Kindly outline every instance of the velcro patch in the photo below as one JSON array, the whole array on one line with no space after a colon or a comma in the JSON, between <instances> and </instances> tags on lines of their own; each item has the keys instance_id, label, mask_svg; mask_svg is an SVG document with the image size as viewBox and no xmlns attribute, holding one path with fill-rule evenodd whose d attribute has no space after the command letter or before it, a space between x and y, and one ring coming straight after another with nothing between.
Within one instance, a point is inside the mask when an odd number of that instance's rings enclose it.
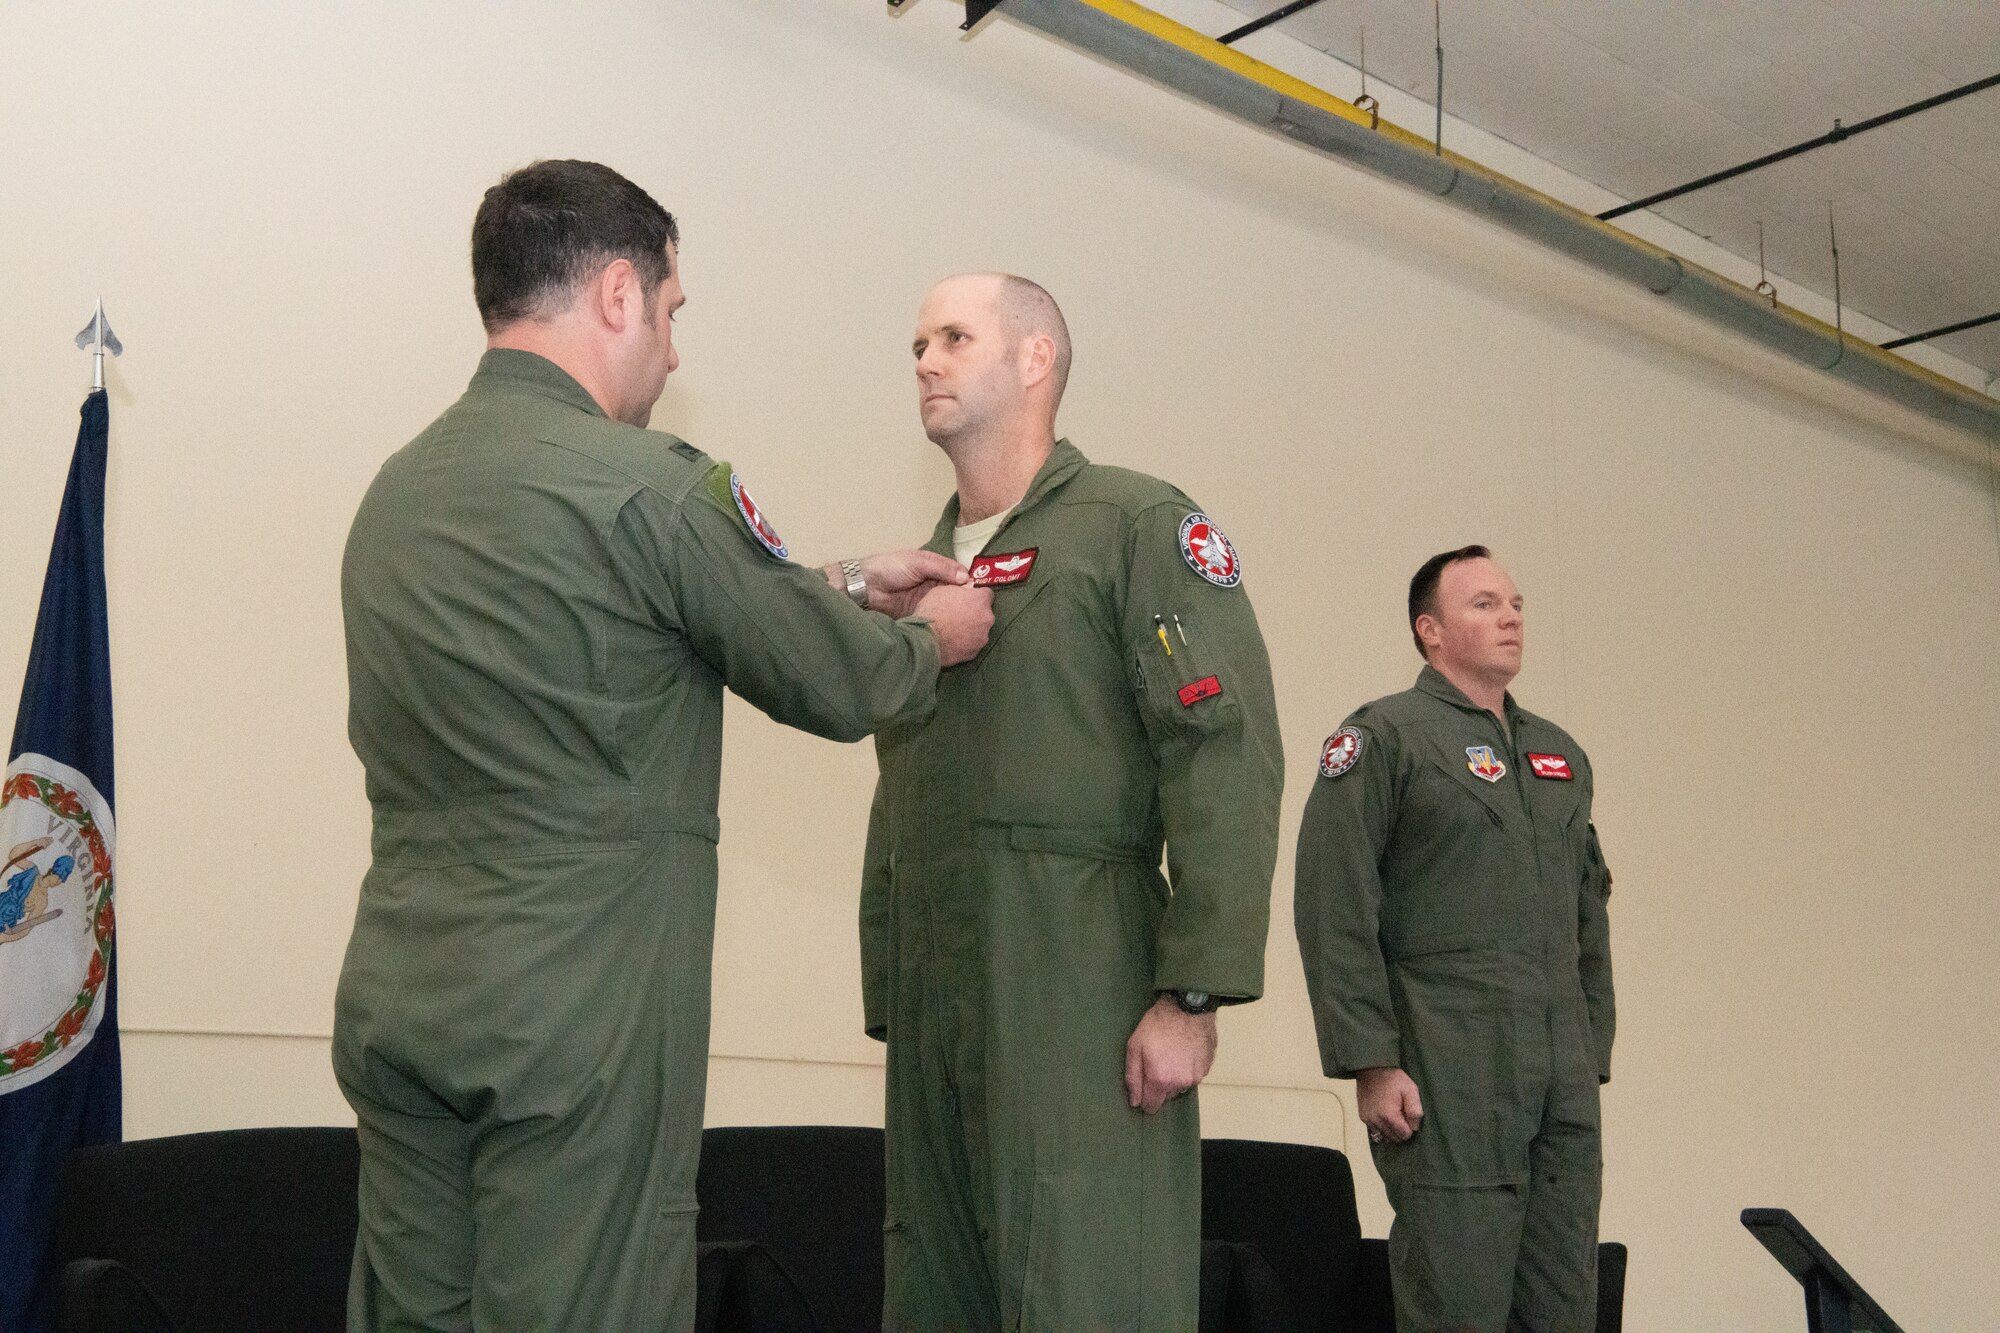
<instances>
[{"instance_id":1,"label":"velcro patch","mask_svg":"<svg viewBox=\"0 0 2000 1333\"><path fill-rule=\"evenodd\" d=\"M1320 775L1326 778L1339 777L1352 769L1358 763L1365 745L1365 736L1355 726L1344 726L1324 742L1320 759Z\"/></svg>"},{"instance_id":2,"label":"velcro patch","mask_svg":"<svg viewBox=\"0 0 2000 1333\"><path fill-rule=\"evenodd\" d=\"M1187 515L1179 529L1179 546L1184 559L1195 572L1211 583L1224 588L1236 587L1242 577L1240 560L1232 545L1217 525L1203 513L1195 512Z\"/></svg>"},{"instance_id":3,"label":"velcro patch","mask_svg":"<svg viewBox=\"0 0 2000 1333\"><path fill-rule=\"evenodd\" d=\"M739 512L754 538L772 555L781 561L789 558L788 550L742 483L738 475L732 472L729 479L730 490Z\"/></svg>"},{"instance_id":4,"label":"velcro patch","mask_svg":"<svg viewBox=\"0 0 2000 1333\"><path fill-rule=\"evenodd\" d=\"M1508 771L1503 761L1499 760L1491 745L1465 747L1468 758L1468 769L1476 776L1490 783L1497 783Z\"/></svg>"},{"instance_id":5,"label":"velcro patch","mask_svg":"<svg viewBox=\"0 0 2000 1333\"><path fill-rule=\"evenodd\" d=\"M972 585L976 587L999 587L1022 583L1029 579L1038 553L1038 548L1030 548L1021 552L979 556L974 559L970 567Z\"/></svg>"},{"instance_id":6,"label":"velcro patch","mask_svg":"<svg viewBox=\"0 0 2000 1333\"><path fill-rule=\"evenodd\" d=\"M1191 707L1202 700L1220 695L1222 691L1222 687L1217 676L1211 675L1200 680L1193 682L1179 690L1178 696L1184 707Z\"/></svg>"},{"instance_id":7,"label":"velcro patch","mask_svg":"<svg viewBox=\"0 0 2000 1333\"><path fill-rule=\"evenodd\" d=\"M1573 774L1568 759L1562 755L1543 754L1530 752L1526 756L1530 764L1533 775L1539 778L1567 781L1573 780Z\"/></svg>"}]
</instances>

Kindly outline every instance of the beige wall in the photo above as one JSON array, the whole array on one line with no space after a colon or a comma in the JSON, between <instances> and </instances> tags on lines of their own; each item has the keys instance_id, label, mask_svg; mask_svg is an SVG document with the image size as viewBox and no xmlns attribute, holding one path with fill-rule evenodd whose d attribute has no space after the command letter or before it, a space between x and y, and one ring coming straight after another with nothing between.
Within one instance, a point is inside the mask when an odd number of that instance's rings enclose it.
<instances>
[{"instance_id":1,"label":"beige wall","mask_svg":"<svg viewBox=\"0 0 2000 1333\"><path fill-rule=\"evenodd\" d=\"M989 265L1035 274L1064 300L1080 350L1065 427L1093 456L1170 476L1221 518L1240 547L1277 668L1295 826L1320 740L1355 703L1406 686L1416 666L1399 618L1402 581L1430 551L1476 539L1495 545L1528 592L1533 642L1517 694L1591 747L1609 856L1622 1026L1607 1114L1606 1234L1632 1244L1631 1328L1796 1328L1797 1292L1734 1221L1743 1205L1793 1207L1910 1328L1986 1328L1999 1304L1995 1049L2000 663L2000 498L1980 447L1836 387L1442 208L1249 132L1004 22L959 41L959 6L750 0L280 7L222 0L189 6L13 6L1 13L0 444L18 556L0 576L0 684L19 679L86 362L67 342L99 291L130 352L114 366L109 548L119 735L121 957L130 1133L346 1118L325 1062L332 992L365 856L367 812L347 745L335 571L346 523L375 466L457 392L481 345L463 260L470 213L485 184L535 155L588 155L617 164L684 217L684 362L655 419L740 466L797 552L812 560L925 534L950 480L915 426L906 344L917 297L935 275ZM854 883L873 754L787 733L733 706L726 773L711 1121L871 1121L879 1115L879 1049L859 1036ZM1346 1087L1319 1078L1280 871L1265 1003L1225 1017L1208 1132L1353 1144ZM1365 1228L1380 1235L1389 1217L1371 1170L1360 1164Z\"/></svg>"}]
</instances>

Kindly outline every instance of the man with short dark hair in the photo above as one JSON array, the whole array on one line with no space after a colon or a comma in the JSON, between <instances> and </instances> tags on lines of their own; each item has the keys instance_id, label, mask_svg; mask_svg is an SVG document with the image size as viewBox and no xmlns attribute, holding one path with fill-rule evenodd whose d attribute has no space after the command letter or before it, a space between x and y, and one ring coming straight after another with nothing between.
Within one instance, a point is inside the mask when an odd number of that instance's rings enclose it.
<instances>
[{"instance_id":1,"label":"man with short dark hair","mask_svg":"<svg viewBox=\"0 0 2000 1333\"><path fill-rule=\"evenodd\" d=\"M1598 1085L1609 1078L1614 1021L1607 904L1611 883L1591 820L1592 774L1586 755L1568 733L1517 706L1508 690L1523 661L1523 601L1512 580L1482 545L1435 555L1410 581L1410 628L1426 663L1413 689L1362 706L1326 741L1298 840L1295 917L1325 1074L1356 1080L1357 1108L1396 1215L1389 1242L1398 1328L1405 1333L1518 1330L1582 1333L1594 1328L1601 1148Z\"/></svg>"},{"instance_id":2,"label":"man with short dark hair","mask_svg":"<svg viewBox=\"0 0 2000 1333\"><path fill-rule=\"evenodd\" d=\"M734 472L672 436L643 429L676 359L671 320L683 301L675 219L634 184L594 162L534 163L489 190L473 230L474 287L489 346L463 398L383 466L358 510L342 565L352 743L365 768L374 842L336 1000L334 1069L360 1125L360 1220L348 1309L351 1329L687 1330L694 1317L695 1188L705 1084L724 685L783 722L843 741L929 712L939 669L977 652L991 623L990 595L947 559L915 551L802 569Z\"/></svg>"},{"instance_id":3,"label":"man with short dark hair","mask_svg":"<svg viewBox=\"0 0 2000 1333\"><path fill-rule=\"evenodd\" d=\"M935 713L883 729L861 904L866 1030L887 1043L886 1327L901 1333L1076 1330L1182 1333L1198 1324L1201 1213L1198 1086L1215 1056L1217 1008L1260 995L1283 768L1268 659L1233 545L1186 494L1151 476L1092 463L1053 429L1071 354L1064 318L1045 289L1018 276L986 273L950 277L929 292L912 344L923 429L951 460L957 485L929 542L996 590L990 648L941 677Z\"/></svg>"}]
</instances>

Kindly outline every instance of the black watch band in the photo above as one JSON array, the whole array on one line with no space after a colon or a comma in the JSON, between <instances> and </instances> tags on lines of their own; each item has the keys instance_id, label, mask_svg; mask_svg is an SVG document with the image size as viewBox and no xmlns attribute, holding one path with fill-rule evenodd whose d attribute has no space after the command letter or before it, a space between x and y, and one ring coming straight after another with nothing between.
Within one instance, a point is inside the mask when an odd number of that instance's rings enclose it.
<instances>
[{"instance_id":1,"label":"black watch band","mask_svg":"<svg viewBox=\"0 0 2000 1333\"><path fill-rule=\"evenodd\" d=\"M1182 1011L1191 1015L1201 1015L1215 1012L1220 1006L1219 998L1207 992L1171 989L1160 993L1171 998Z\"/></svg>"}]
</instances>

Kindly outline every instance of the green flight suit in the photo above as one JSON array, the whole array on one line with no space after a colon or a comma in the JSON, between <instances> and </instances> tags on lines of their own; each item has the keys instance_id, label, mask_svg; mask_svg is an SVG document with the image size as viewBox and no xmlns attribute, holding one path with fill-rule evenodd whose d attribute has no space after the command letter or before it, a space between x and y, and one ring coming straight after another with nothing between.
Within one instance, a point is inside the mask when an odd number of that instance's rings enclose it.
<instances>
[{"instance_id":1,"label":"green flight suit","mask_svg":"<svg viewBox=\"0 0 2000 1333\"><path fill-rule=\"evenodd\" d=\"M1295 917L1325 1074L1344 1078L1370 1067L1401 1067L1417 1084L1425 1115L1410 1141L1372 1145L1396 1218L1389 1238L1398 1327L1406 1333L1510 1329L1578 1333L1594 1329L1597 1221L1602 1181L1598 1084L1609 1078L1614 1019L1607 908L1610 882L1590 819L1592 772L1581 747L1561 729L1505 700L1507 728L1427 665L1413 689L1362 706L1328 742L1298 840Z\"/></svg>"},{"instance_id":2,"label":"green flight suit","mask_svg":"<svg viewBox=\"0 0 2000 1333\"><path fill-rule=\"evenodd\" d=\"M1134 472L1092 465L1064 440L972 567L1016 580L995 587L993 635L981 657L942 673L933 717L877 734L881 776L871 818L860 914L867 1030L887 1043L886 1327L895 1330L1190 1330L1198 1322L1200 1205L1199 1110L1191 1093L1151 1116L1130 1108L1124 1081L1126 1041L1160 989L1198 990L1242 1002L1260 995L1283 768L1268 658L1234 557L1179 490ZM1183 556L1182 528L1217 565L1214 582ZM948 552L959 509L951 500L929 545Z\"/></svg>"},{"instance_id":3,"label":"green flight suit","mask_svg":"<svg viewBox=\"0 0 2000 1333\"><path fill-rule=\"evenodd\" d=\"M758 543L732 495L730 471L675 438L610 421L567 373L528 352L487 352L464 397L384 465L361 504L347 545L342 582L350 683L350 733L373 809L372 854L336 999L334 1070L360 1124L360 1225L348 1308L351 1329L687 1330L694 1320L695 1185L706 1075L724 685L780 720L833 739L856 740L892 719L921 717L934 701L938 650L926 625L861 612L816 571L785 562Z\"/></svg>"}]
</instances>

